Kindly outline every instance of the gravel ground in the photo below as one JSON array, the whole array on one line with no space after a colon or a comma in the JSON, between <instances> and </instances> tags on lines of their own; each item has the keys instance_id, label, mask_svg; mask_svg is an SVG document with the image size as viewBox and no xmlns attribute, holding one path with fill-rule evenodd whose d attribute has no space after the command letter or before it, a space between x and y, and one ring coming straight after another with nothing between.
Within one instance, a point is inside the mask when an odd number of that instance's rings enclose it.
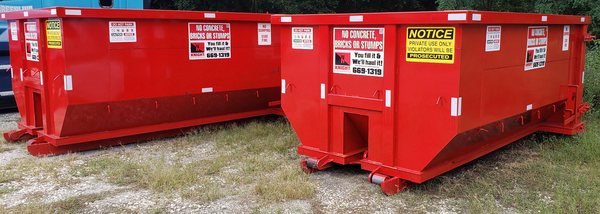
<instances>
[{"instance_id":1,"label":"gravel ground","mask_svg":"<svg viewBox=\"0 0 600 214\"><path fill-rule=\"evenodd\" d=\"M12 149L0 154L0 168L12 164L33 161L48 165L40 170L18 179L0 184L0 190L9 190L0 194L0 213L29 210L28 206L50 204L70 199L101 195L99 199L83 202L76 211L80 213L113 213L118 212L147 213L152 212L167 213L299 213L372 213L427 212L428 206L407 205L406 200L414 198L414 194L401 194L391 197L384 196L377 186L367 182L368 173L356 167L335 167L329 170L315 173L310 176L311 182L317 185L314 198L301 200L287 200L267 202L260 200L252 187L239 186L236 195L228 195L217 200L205 202L191 201L176 195L159 194L146 189L130 186L121 186L106 182L106 178L90 176L84 177L73 175L70 169L79 167L87 161L107 154L119 152L131 153L133 157L167 156L173 158L179 155L177 149L166 151L163 147L169 140L151 142L106 150L88 152L72 155L42 158L34 158L27 154L24 143L14 144L4 144ZM0 130L6 131L16 128L16 122L19 118L19 114L12 112L2 112L0 116ZM214 143L206 143L190 148L201 159L211 158L211 152L214 148ZM434 205L438 208L433 212L454 213L453 209L445 199L425 202ZM18 173L20 169L13 169L3 173ZM224 171L235 170L225 167ZM51 165L56 162L64 165Z\"/></svg>"}]
</instances>

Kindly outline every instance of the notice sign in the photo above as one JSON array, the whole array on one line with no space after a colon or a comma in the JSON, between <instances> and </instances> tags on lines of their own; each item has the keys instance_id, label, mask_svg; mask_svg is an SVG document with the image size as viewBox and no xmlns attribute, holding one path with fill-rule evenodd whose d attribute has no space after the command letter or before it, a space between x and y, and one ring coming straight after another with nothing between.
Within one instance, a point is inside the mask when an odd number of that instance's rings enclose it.
<instances>
[{"instance_id":1,"label":"notice sign","mask_svg":"<svg viewBox=\"0 0 600 214\"><path fill-rule=\"evenodd\" d=\"M17 22L13 22L15 21L11 22L10 23L10 30L11 40L14 41L18 41L18 31Z\"/></svg>"},{"instance_id":2,"label":"notice sign","mask_svg":"<svg viewBox=\"0 0 600 214\"><path fill-rule=\"evenodd\" d=\"M569 50L570 34L570 25L564 25L563 32L563 36L562 51L567 51Z\"/></svg>"},{"instance_id":3,"label":"notice sign","mask_svg":"<svg viewBox=\"0 0 600 214\"><path fill-rule=\"evenodd\" d=\"M485 51L488 52L496 51L500 51L501 47L501 26L487 26L486 37L486 44Z\"/></svg>"},{"instance_id":4,"label":"notice sign","mask_svg":"<svg viewBox=\"0 0 600 214\"><path fill-rule=\"evenodd\" d=\"M334 28L333 55L333 73L380 77L383 77L384 63L384 28Z\"/></svg>"},{"instance_id":5,"label":"notice sign","mask_svg":"<svg viewBox=\"0 0 600 214\"><path fill-rule=\"evenodd\" d=\"M122 43L137 42L136 22L132 21L111 21L109 23L110 43Z\"/></svg>"},{"instance_id":6,"label":"notice sign","mask_svg":"<svg viewBox=\"0 0 600 214\"><path fill-rule=\"evenodd\" d=\"M61 49L62 47L62 37L61 24L60 20L47 20L46 23L46 30L47 44L48 48Z\"/></svg>"},{"instance_id":7,"label":"notice sign","mask_svg":"<svg viewBox=\"0 0 600 214\"><path fill-rule=\"evenodd\" d=\"M39 61L39 44L38 39L37 26L36 22L26 22L24 23L25 33L25 37L26 41L25 44L26 52L26 59L30 61Z\"/></svg>"},{"instance_id":8,"label":"notice sign","mask_svg":"<svg viewBox=\"0 0 600 214\"><path fill-rule=\"evenodd\" d=\"M436 63L453 64L454 62L455 48L455 27L407 27L406 60L408 62L417 62Z\"/></svg>"},{"instance_id":9,"label":"notice sign","mask_svg":"<svg viewBox=\"0 0 600 214\"><path fill-rule=\"evenodd\" d=\"M265 45L271 45L272 41L271 36L271 24L269 23L258 23L258 45L262 46Z\"/></svg>"},{"instance_id":10,"label":"notice sign","mask_svg":"<svg viewBox=\"0 0 600 214\"><path fill-rule=\"evenodd\" d=\"M548 26L538 26L534 27L528 27L527 42L525 69L526 71L529 70L541 68L545 67L547 54L548 30Z\"/></svg>"},{"instance_id":11,"label":"notice sign","mask_svg":"<svg viewBox=\"0 0 600 214\"><path fill-rule=\"evenodd\" d=\"M231 58L231 29L229 23L189 23L189 59L192 60L217 59L222 59Z\"/></svg>"},{"instance_id":12,"label":"notice sign","mask_svg":"<svg viewBox=\"0 0 600 214\"><path fill-rule=\"evenodd\" d=\"M293 27L292 30L292 48L295 49L299 49L312 50L314 41L313 40L313 28L311 27Z\"/></svg>"}]
</instances>

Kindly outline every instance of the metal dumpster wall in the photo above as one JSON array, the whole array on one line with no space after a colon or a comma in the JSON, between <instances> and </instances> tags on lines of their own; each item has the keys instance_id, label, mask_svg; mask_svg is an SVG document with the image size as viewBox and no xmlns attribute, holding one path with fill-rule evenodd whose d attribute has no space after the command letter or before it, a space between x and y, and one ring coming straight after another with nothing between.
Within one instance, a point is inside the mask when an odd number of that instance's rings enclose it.
<instances>
[{"instance_id":1,"label":"metal dumpster wall","mask_svg":"<svg viewBox=\"0 0 600 214\"><path fill-rule=\"evenodd\" d=\"M258 14L254 21L246 16L241 19L216 20L184 19L178 15L183 12L164 12L167 16L160 18L129 18L129 13L146 13L141 11L109 10L113 14L107 18L88 17L84 14L102 10L82 9L83 16L54 18L42 17L16 20L20 39L11 43L11 49L15 59L13 66L17 72L24 70L23 80L18 74L13 80L22 95L16 97L22 109L23 120L20 127L31 130L41 129L38 135L55 146L67 145L131 135L180 128L214 122L274 113L279 101L279 40L278 27L271 28L270 44L259 44L259 29L269 26L268 15ZM191 59L190 27L197 24L210 24L226 30L230 49L229 56L217 59ZM24 51L24 22L37 22L40 47L39 61L27 60ZM111 34L109 26L111 22L134 23L136 35L134 40L117 42L110 41ZM61 20L62 47L52 49L47 44L47 20ZM32 125L36 117L31 111L32 93L42 94L43 112L43 126ZM176 17L168 18L173 13Z\"/></svg>"},{"instance_id":2,"label":"metal dumpster wall","mask_svg":"<svg viewBox=\"0 0 600 214\"><path fill-rule=\"evenodd\" d=\"M581 118L587 107L581 100L584 44L589 17L561 16L470 11L442 11L436 12L316 15L278 15L273 17L273 23L282 26L282 106L302 143L298 150L299 154L309 157L302 165L306 171L321 170L333 164L361 164L362 168L380 174L420 183L461 165L537 131L545 131L566 134L574 134L583 130ZM357 61L354 66L369 61L361 59L379 55L384 56L381 75L338 71L348 66L344 59L350 56L354 61L354 55L344 56L347 44L354 44ZM409 29L452 29L452 42L443 38L431 39L423 43L409 38ZM415 61L407 51L431 50L424 44L453 44L436 51L452 55L451 60L424 58ZM500 46L498 50L486 51L489 26L502 26ZM369 39L384 42L384 49L363 55L364 41ZM338 39L338 29L345 29L356 35L372 35L349 42ZM531 63L529 56L531 41L538 42L543 41L547 44L534 50L545 54L536 58L536 64ZM384 31L383 39L371 36ZM531 34L533 28L547 29ZM425 46L412 49L408 46L415 45Z\"/></svg>"}]
</instances>

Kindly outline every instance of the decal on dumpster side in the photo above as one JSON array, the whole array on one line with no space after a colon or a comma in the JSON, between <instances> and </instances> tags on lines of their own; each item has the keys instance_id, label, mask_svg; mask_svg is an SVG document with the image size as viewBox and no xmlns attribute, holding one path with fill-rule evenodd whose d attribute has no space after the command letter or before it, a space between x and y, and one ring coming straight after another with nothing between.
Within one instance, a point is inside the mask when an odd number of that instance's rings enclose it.
<instances>
[{"instance_id":1,"label":"decal on dumpster side","mask_svg":"<svg viewBox=\"0 0 600 214\"><path fill-rule=\"evenodd\" d=\"M570 25L564 25L563 30L563 38L562 51L567 51L569 50L570 34Z\"/></svg>"},{"instance_id":2,"label":"decal on dumpster side","mask_svg":"<svg viewBox=\"0 0 600 214\"><path fill-rule=\"evenodd\" d=\"M384 28L334 28L333 49L333 73L379 77L383 77L384 73L384 38L385 32Z\"/></svg>"},{"instance_id":3,"label":"decal on dumpster side","mask_svg":"<svg viewBox=\"0 0 600 214\"><path fill-rule=\"evenodd\" d=\"M535 26L533 27L528 27L527 38L527 44L525 64L524 69L526 71L545 67L547 54L548 30L548 26Z\"/></svg>"},{"instance_id":4,"label":"decal on dumpster side","mask_svg":"<svg viewBox=\"0 0 600 214\"><path fill-rule=\"evenodd\" d=\"M229 23L188 23L189 53L189 59L192 60L219 59L224 59L231 58L231 29Z\"/></svg>"},{"instance_id":5,"label":"decal on dumpster side","mask_svg":"<svg viewBox=\"0 0 600 214\"><path fill-rule=\"evenodd\" d=\"M24 24L26 44L25 49L26 47L26 59L30 61L34 61L39 62L39 46L37 30L37 26L36 22L25 22Z\"/></svg>"},{"instance_id":6,"label":"decal on dumpster side","mask_svg":"<svg viewBox=\"0 0 600 214\"><path fill-rule=\"evenodd\" d=\"M110 43L132 43L137 42L137 35L136 22L134 21L110 21L109 24Z\"/></svg>"},{"instance_id":7,"label":"decal on dumpster side","mask_svg":"<svg viewBox=\"0 0 600 214\"><path fill-rule=\"evenodd\" d=\"M440 63L447 64L453 64L455 56L455 27L407 27L406 54L406 62L413 62Z\"/></svg>"},{"instance_id":8,"label":"decal on dumpster side","mask_svg":"<svg viewBox=\"0 0 600 214\"><path fill-rule=\"evenodd\" d=\"M258 45L262 46L267 45L271 45L272 43L272 31L271 24L269 23L258 23L258 30L257 28L258 36Z\"/></svg>"},{"instance_id":9,"label":"decal on dumpster side","mask_svg":"<svg viewBox=\"0 0 600 214\"><path fill-rule=\"evenodd\" d=\"M61 49L62 49L62 34L61 21L58 19L52 19L46 21L46 30L47 44L48 48Z\"/></svg>"},{"instance_id":10,"label":"decal on dumpster side","mask_svg":"<svg viewBox=\"0 0 600 214\"><path fill-rule=\"evenodd\" d=\"M314 40L313 33L314 31L312 27L293 27L292 30L292 48L294 49L313 50L314 46Z\"/></svg>"},{"instance_id":11,"label":"decal on dumpster side","mask_svg":"<svg viewBox=\"0 0 600 214\"><path fill-rule=\"evenodd\" d=\"M500 51L501 47L501 26L487 26L486 35L486 42L485 51L487 52Z\"/></svg>"},{"instance_id":12,"label":"decal on dumpster side","mask_svg":"<svg viewBox=\"0 0 600 214\"><path fill-rule=\"evenodd\" d=\"M17 22L13 21L14 22L10 22L10 26L11 38L12 41L18 41L18 27Z\"/></svg>"}]
</instances>

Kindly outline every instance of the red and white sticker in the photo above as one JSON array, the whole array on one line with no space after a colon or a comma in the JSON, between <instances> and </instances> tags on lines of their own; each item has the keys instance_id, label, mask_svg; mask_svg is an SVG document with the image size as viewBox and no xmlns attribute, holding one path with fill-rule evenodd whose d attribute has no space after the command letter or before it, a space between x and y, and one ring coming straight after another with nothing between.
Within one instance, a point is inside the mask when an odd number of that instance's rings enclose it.
<instances>
[{"instance_id":1,"label":"red and white sticker","mask_svg":"<svg viewBox=\"0 0 600 214\"><path fill-rule=\"evenodd\" d=\"M485 51L488 52L496 51L500 51L501 47L501 26L487 26L486 37L486 44Z\"/></svg>"},{"instance_id":2,"label":"red and white sticker","mask_svg":"<svg viewBox=\"0 0 600 214\"><path fill-rule=\"evenodd\" d=\"M137 42L137 37L136 22L132 21L110 21L109 24L110 42L113 43L126 43Z\"/></svg>"},{"instance_id":3,"label":"red and white sticker","mask_svg":"<svg viewBox=\"0 0 600 214\"><path fill-rule=\"evenodd\" d=\"M272 34L271 28L271 24L269 23L258 23L258 45L263 46L272 44L272 38L271 34Z\"/></svg>"},{"instance_id":4,"label":"red and white sticker","mask_svg":"<svg viewBox=\"0 0 600 214\"><path fill-rule=\"evenodd\" d=\"M567 51L569 50L570 34L570 25L564 25L563 30L563 37L562 42L563 40L562 47L562 51Z\"/></svg>"},{"instance_id":5,"label":"red and white sticker","mask_svg":"<svg viewBox=\"0 0 600 214\"><path fill-rule=\"evenodd\" d=\"M39 60L39 48L38 33L37 26L36 22L25 22L24 24L25 32L25 36L26 42L25 40L26 47L25 45L26 51L26 59L30 61L34 61L38 62Z\"/></svg>"},{"instance_id":6,"label":"red and white sticker","mask_svg":"<svg viewBox=\"0 0 600 214\"><path fill-rule=\"evenodd\" d=\"M380 77L383 77L384 73L384 28L334 28L333 57L333 73Z\"/></svg>"},{"instance_id":7,"label":"red and white sticker","mask_svg":"<svg viewBox=\"0 0 600 214\"><path fill-rule=\"evenodd\" d=\"M192 60L219 59L224 59L231 58L231 29L229 23L189 23L188 27L189 29L189 59Z\"/></svg>"},{"instance_id":8,"label":"red and white sticker","mask_svg":"<svg viewBox=\"0 0 600 214\"><path fill-rule=\"evenodd\" d=\"M292 30L292 47L293 49L297 49L312 50L314 47L313 28L311 27L293 27Z\"/></svg>"},{"instance_id":9,"label":"red and white sticker","mask_svg":"<svg viewBox=\"0 0 600 214\"><path fill-rule=\"evenodd\" d=\"M10 30L11 40L14 41L18 41L18 26L16 21L12 21L14 22L10 22Z\"/></svg>"},{"instance_id":10,"label":"red and white sticker","mask_svg":"<svg viewBox=\"0 0 600 214\"><path fill-rule=\"evenodd\" d=\"M548 26L534 26L534 27L528 27L527 42L525 69L526 71L529 70L541 68L545 67L547 56L548 31Z\"/></svg>"}]
</instances>

